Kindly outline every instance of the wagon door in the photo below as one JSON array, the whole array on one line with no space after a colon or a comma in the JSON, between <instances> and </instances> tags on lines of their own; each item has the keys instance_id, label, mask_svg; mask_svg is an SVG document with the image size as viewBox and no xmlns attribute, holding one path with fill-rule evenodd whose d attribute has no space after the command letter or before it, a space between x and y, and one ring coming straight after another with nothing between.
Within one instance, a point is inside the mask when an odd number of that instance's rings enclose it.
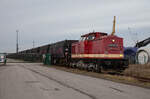
<instances>
[{"instance_id":1,"label":"wagon door","mask_svg":"<svg viewBox=\"0 0 150 99\"><path fill-rule=\"evenodd\" d=\"M95 35L93 34L91 35L89 35L85 41L84 43L85 47L85 54L91 54L92 52L92 45L94 38L95 40Z\"/></svg>"}]
</instances>

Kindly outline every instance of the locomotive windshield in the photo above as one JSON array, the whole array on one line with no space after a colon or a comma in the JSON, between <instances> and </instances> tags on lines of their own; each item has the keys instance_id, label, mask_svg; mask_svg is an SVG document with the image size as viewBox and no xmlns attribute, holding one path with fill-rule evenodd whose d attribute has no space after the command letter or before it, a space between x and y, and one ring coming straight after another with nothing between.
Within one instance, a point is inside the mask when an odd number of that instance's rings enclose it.
<instances>
[{"instance_id":1,"label":"locomotive windshield","mask_svg":"<svg viewBox=\"0 0 150 99\"><path fill-rule=\"evenodd\" d=\"M89 35L86 40L94 40L95 39L95 35Z\"/></svg>"}]
</instances>

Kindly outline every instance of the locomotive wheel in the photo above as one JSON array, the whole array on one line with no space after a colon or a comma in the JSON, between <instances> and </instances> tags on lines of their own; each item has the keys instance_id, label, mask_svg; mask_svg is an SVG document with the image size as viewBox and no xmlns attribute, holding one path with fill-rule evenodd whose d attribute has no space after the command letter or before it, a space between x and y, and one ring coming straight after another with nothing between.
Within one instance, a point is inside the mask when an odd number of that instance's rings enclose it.
<instances>
[{"instance_id":1,"label":"locomotive wheel","mask_svg":"<svg viewBox=\"0 0 150 99\"><path fill-rule=\"evenodd\" d=\"M76 66L75 62L71 63L70 66L71 68L75 68Z\"/></svg>"},{"instance_id":2,"label":"locomotive wheel","mask_svg":"<svg viewBox=\"0 0 150 99\"><path fill-rule=\"evenodd\" d=\"M92 71L95 72L97 72L97 64L94 64Z\"/></svg>"},{"instance_id":3,"label":"locomotive wheel","mask_svg":"<svg viewBox=\"0 0 150 99\"><path fill-rule=\"evenodd\" d=\"M87 69L89 71L93 71L93 67L92 64L89 63Z\"/></svg>"},{"instance_id":4,"label":"locomotive wheel","mask_svg":"<svg viewBox=\"0 0 150 99\"><path fill-rule=\"evenodd\" d=\"M73 68L73 63L70 63L69 68Z\"/></svg>"},{"instance_id":5,"label":"locomotive wheel","mask_svg":"<svg viewBox=\"0 0 150 99\"><path fill-rule=\"evenodd\" d=\"M77 63L75 61L73 64L73 68L77 68Z\"/></svg>"},{"instance_id":6,"label":"locomotive wheel","mask_svg":"<svg viewBox=\"0 0 150 99\"><path fill-rule=\"evenodd\" d=\"M96 64L95 67L96 67L95 70L97 73L101 73L102 67L102 66Z\"/></svg>"},{"instance_id":7,"label":"locomotive wheel","mask_svg":"<svg viewBox=\"0 0 150 99\"><path fill-rule=\"evenodd\" d=\"M55 64L56 66L56 62L57 62L55 58L53 61L54 66Z\"/></svg>"},{"instance_id":8,"label":"locomotive wheel","mask_svg":"<svg viewBox=\"0 0 150 99\"><path fill-rule=\"evenodd\" d=\"M85 69L84 68L84 62L80 60L80 61L77 62L77 68L79 68L81 70Z\"/></svg>"},{"instance_id":9,"label":"locomotive wheel","mask_svg":"<svg viewBox=\"0 0 150 99\"><path fill-rule=\"evenodd\" d=\"M85 64L84 69L85 70L87 70L88 66L88 64Z\"/></svg>"},{"instance_id":10,"label":"locomotive wheel","mask_svg":"<svg viewBox=\"0 0 150 99\"><path fill-rule=\"evenodd\" d=\"M96 72L96 65L95 63L92 69L93 72Z\"/></svg>"},{"instance_id":11,"label":"locomotive wheel","mask_svg":"<svg viewBox=\"0 0 150 99\"><path fill-rule=\"evenodd\" d=\"M89 66L89 64L87 64L86 69L85 67L86 71L90 72L88 71L90 71Z\"/></svg>"},{"instance_id":12,"label":"locomotive wheel","mask_svg":"<svg viewBox=\"0 0 150 99\"><path fill-rule=\"evenodd\" d=\"M78 62L77 61L76 66L79 70L80 68L80 63Z\"/></svg>"}]
</instances>

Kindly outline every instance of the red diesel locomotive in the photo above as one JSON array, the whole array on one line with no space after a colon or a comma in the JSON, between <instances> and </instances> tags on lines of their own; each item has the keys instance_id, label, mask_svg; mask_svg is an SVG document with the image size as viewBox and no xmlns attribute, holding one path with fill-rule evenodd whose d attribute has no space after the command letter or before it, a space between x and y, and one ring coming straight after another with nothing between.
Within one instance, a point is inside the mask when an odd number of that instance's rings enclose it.
<instances>
[{"instance_id":1,"label":"red diesel locomotive","mask_svg":"<svg viewBox=\"0 0 150 99\"><path fill-rule=\"evenodd\" d=\"M71 59L72 57L71 66L74 67L75 67L87 69L89 70L90 69L94 70L98 72L102 69L100 68L106 69L111 68L118 69L116 68L121 69L121 68L123 69L125 68L127 64L127 60L124 59L123 50L123 38L118 37L114 35L107 35L107 33L96 32L92 32L94 33L91 33L84 35L81 36L81 40L72 44L72 48Z\"/></svg>"},{"instance_id":2,"label":"red diesel locomotive","mask_svg":"<svg viewBox=\"0 0 150 99\"><path fill-rule=\"evenodd\" d=\"M109 35L106 33L99 32L95 32L87 34L81 36L81 38L79 42L76 42L72 44L71 63L71 67L76 67L86 69L88 70L91 69L95 71L100 72L102 68L105 69L125 69L128 65L128 61L124 59L123 48L123 38L117 37L118 36L114 35L115 31L115 16L114 18L113 31L111 35Z\"/></svg>"}]
</instances>

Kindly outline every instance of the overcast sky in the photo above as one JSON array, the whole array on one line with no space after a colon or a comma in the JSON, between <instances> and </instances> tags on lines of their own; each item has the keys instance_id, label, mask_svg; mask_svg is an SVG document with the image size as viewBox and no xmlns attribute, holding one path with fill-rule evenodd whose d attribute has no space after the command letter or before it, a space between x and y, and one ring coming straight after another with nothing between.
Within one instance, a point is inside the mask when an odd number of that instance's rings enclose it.
<instances>
[{"instance_id":1,"label":"overcast sky","mask_svg":"<svg viewBox=\"0 0 150 99\"><path fill-rule=\"evenodd\" d=\"M120 36L124 38L124 46L132 46L135 44L134 41L144 39L150 36L150 0L0 0L0 52L15 52L16 48L16 30L19 29L19 50L27 49L28 48L32 48L33 44L33 39L36 46L47 44L66 39L79 39L80 35L94 31L112 33L112 28L113 16L116 16L117 21L116 28L116 35Z\"/></svg>"}]
</instances>

